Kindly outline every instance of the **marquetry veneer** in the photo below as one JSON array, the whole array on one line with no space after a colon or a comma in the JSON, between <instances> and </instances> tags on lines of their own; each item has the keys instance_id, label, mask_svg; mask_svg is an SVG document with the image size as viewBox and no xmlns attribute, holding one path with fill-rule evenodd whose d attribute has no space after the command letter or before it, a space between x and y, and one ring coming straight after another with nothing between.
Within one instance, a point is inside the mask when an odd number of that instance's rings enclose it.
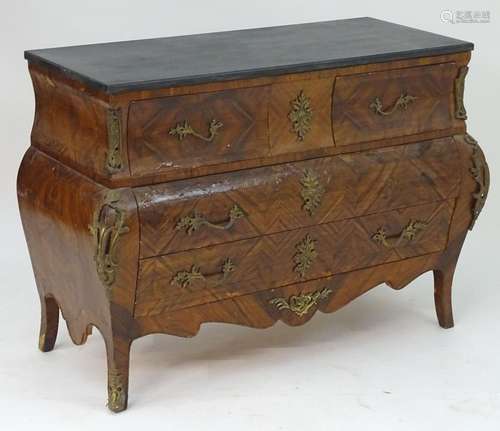
<instances>
[{"instance_id":1,"label":"marquetry veneer","mask_svg":"<svg viewBox=\"0 0 500 431\"><path fill-rule=\"evenodd\" d=\"M135 338L158 332L181 336L194 336L203 322L227 322L265 329L280 320L290 325L304 325L317 311L332 312L382 282L398 290L426 271L434 270L436 311L441 327L452 327L451 288L453 273L467 230L472 228L486 200L490 172L478 143L466 132L463 93L472 44L368 18L274 28L26 52L37 101L31 143L21 165L18 180L19 205L42 307L40 350L49 352L55 345L60 309L75 343L83 344L95 325L105 339L108 363L108 407L116 413L127 408L130 345Z\"/></svg>"}]
</instances>

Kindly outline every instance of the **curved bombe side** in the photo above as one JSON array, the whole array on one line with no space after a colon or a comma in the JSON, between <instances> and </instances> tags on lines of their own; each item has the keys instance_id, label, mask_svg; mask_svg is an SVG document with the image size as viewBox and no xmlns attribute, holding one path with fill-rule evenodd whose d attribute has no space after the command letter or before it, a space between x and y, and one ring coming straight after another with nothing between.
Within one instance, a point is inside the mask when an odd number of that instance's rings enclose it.
<instances>
[{"instance_id":1,"label":"curved bombe side","mask_svg":"<svg viewBox=\"0 0 500 431\"><path fill-rule=\"evenodd\" d=\"M54 160L31 146L27 152L19 170L17 186L19 206L41 304L42 313L39 344L42 351L51 351L56 341L59 309L67 323L70 335L75 344L85 343L91 326L97 326L104 337L107 351L109 385L112 389L117 380L116 375L120 375L121 396L117 398L115 389L110 390L110 407L117 411L126 408L126 389L128 385L128 354L133 333L133 311L138 262L139 232L136 203L130 189L109 190ZM119 235L115 235L117 216L108 209L109 204L119 212L122 229ZM105 282L98 269L103 266L113 271L113 278Z\"/></svg>"}]
</instances>

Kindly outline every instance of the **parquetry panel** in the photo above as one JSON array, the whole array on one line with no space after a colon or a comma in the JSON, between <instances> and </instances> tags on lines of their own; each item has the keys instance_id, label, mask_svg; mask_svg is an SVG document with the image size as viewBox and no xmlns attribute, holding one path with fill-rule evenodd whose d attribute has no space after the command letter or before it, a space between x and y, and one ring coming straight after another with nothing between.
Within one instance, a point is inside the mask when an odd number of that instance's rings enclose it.
<instances>
[{"instance_id":1,"label":"parquetry panel","mask_svg":"<svg viewBox=\"0 0 500 431\"><path fill-rule=\"evenodd\" d=\"M337 77L334 84L332 117L334 137L336 145L346 145L419 133L432 130L440 130L453 127L452 106L450 102L453 96L453 85L457 70L455 62L437 65L395 70L384 72L361 74ZM377 97L385 112L389 112L402 94L417 98L404 109L397 109L389 115L378 114L370 107Z\"/></svg>"},{"instance_id":2,"label":"parquetry panel","mask_svg":"<svg viewBox=\"0 0 500 431\"><path fill-rule=\"evenodd\" d=\"M266 156L269 152L267 128L267 104L269 88L265 87L252 88L192 95L170 97L134 102L130 104L128 131L129 153L131 171L133 175L154 174L160 171L201 166ZM220 121L223 124L212 141L207 142L191 134L179 139L178 135L172 135L169 130L186 121L199 135L209 137L209 125L212 120Z\"/></svg>"},{"instance_id":3,"label":"parquetry panel","mask_svg":"<svg viewBox=\"0 0 500 431\"><path fill-rule=\"evenodd\" d=\"M358 269L443 250L446 245L449 225L454 203L454 199L446 201L408 208L291 231L209 247L197 250L141 260L135 314L139 316L154 314L272 288ZM384 228L390 237L399 235L412 219L427 223L426 227L418 233L414 241L403 240L398 246L388 248L374 241L372 237L379 228ZM314 247L317 254L302 279L294 269L297 246L307 235L315 241ZM183 271L190 271L194 264L206 278L202 280L198 279L185 286L173 282L175 275ZM231 259L236 268L225 279L221 276L221 266L226 259Z\"/></svg>"},{"instance_id":4,"label":"parquetry panel","mask_svg":"<svg viewBox=\"0 0 500 431\"><path fill-rule=\"evenodd\" d=\"M457 195L460 181L460 159L453 138L444 138L431 141L307 161L261 168L168 183L134 189L139 205L141 225L141 254L143 258L265 235L343 219L452 198ZM224 224L233 205L238 205L246 213L246 217L238 219L230 229L224 230L202 227L188 235L185 230L177 230L176 226L181 218L196 213L217 224ZM302 179L306 168L313 171L324 190L320 204L312 216L302 209Z\"/></svg>"}]
</instances>

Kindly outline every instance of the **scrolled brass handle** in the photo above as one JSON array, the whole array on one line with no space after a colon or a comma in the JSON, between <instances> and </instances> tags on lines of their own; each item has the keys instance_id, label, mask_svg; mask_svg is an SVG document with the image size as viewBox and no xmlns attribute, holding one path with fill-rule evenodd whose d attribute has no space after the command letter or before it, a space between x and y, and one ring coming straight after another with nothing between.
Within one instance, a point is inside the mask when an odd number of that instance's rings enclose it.
<instances>
[{"instance_id":1,"label":"scrolled brass handle","mask_svg":"<svg viewBox=\"0 0 500 431\"><path fill-rule=\"evenodd\" d=\"M427 223L422 221L416 220L410 220L400 233L389 237L384 227L380 227L372 236L372 240L381 245L387 248L395 248L399 246L404 240L411 242L415 240L419 233L427 227Z\"/></svg>"},{"instance_id":2,"label":"scrolled brass handle","mask_svg":"<svg viewBox=\"0 0 500 431\"><path fill-rule=\"evenodd\" d=\"M407 110L408 106L416 100L417 100L417 97L408 94L403 91L391 108L383 109L383 105L379 97L375 97L373 101L369 106L372 111L376 114L383 116L388 116L392 114L398 110Z\"/></svg>"},{"instance_id":3,"label":"scrolled brass handle","mask_svg":"<svg viewBox=\"0 0 500 431\"><path fill-rule=\"evenodd\" d=\"M324 288L321 290L306 294L293 295L288 299L280 297L269 300L269 304L276 306L279 311L288 310L300 317L306 315L313 306L319 303L319 301L327 298L332 292L332 290L328 288Z\"/></svg>"},{"instance_id":4,"label":"scrolled brass handle","mask_svg":"<svg viewBox=\"0 0 500 431\"><path fill-rule=\"evenodd\" d=\"M183 288L189 287L195 280L207 281L215 277L217 281L214 287L223 283L234 270L235 272L236 266L231 258L227 258L223 261L220 272L212 274L203 274L199 266L193 264L190 269L177 272L172 279L170 285L178 285Z\"/></svg>"},{"instance_id":5,"label":"scrolled brass handle","mask_svg":"<svg viewBox=\"0 0 500 431\"><path fill-rule=\"evenodd\" d=\"M169 130L169 134L173 136L177 136L178 140L182 141L186 136L191 135L197 138L206 142L212 142L218 133L218 130L223 127L223 123L215 119L212 119L209 124L209 135L205 136L195 131L191 125L189 124L187 120L177 123L175 127L173 127Z\"/></svg>"},{"instance_id":6,"label":"scrolled brass handle","mask_svg":"<svg viewBox=\"0 0 500 431\"><path fill-rule=\"evenodd\" d=\"M182 217L177 223L175 227L176 230L184 230L189 235L198 230L200 227L205 226L215 229L224 230L229 230L235 224L237 220L246 217L247 215L238 205L234 205L230 210L227 220L220 223L214 223L207 220L204 215L195 212L187 216Z\"/></svg>"}]
</instances>

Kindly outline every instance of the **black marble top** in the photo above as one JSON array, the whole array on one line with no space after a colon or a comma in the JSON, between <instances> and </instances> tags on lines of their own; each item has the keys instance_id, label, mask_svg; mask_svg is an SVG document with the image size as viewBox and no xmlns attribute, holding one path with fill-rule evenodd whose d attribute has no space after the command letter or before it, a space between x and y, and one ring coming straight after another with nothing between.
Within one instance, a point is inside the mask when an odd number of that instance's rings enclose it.
<instances>
[{"instance_id":1,"label":"black marble top","mask_svg":"<svg viewBox=\"0 0 500 431\"><path fill-rule=\"evenodd\" d=\"M264 76L286 73L319 70L329 68L467 51L473 49L473 44L463 41L371 18L351 19L275 27L173 37L25 51L25 58L32 62L51 66L93 87L112 93L127 91Z\"/></svg>"}]
</instances>

